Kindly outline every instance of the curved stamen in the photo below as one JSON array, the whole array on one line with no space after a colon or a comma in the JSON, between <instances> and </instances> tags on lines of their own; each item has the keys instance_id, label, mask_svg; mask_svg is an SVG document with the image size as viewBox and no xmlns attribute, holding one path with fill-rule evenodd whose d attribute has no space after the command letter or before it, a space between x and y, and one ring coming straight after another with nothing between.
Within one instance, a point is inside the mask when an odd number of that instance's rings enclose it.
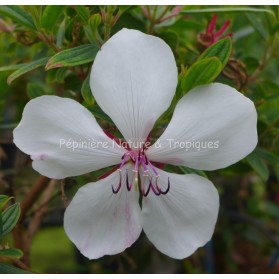
<instances>
[{"instance_id":1,"label":"curved stamen","mask_svg":"<svg viewBox=\"0 0 279 279\"><path fill-rule=\"evenodd\" d=\"M142 196L145 197L150 193L150 188L156 196L165 195L169 192L170 188L170 181L169 177L166 190L162 190L158 184L159 175L155 167L148 159L143 150L136 151L129 151L125 153L122 157L122 161L118 170L120 176L118 185L116 189L112 185L112 192L115 194L119 192L122 185L122 169L126 163L130 160L134 163L134 167L133 171L134 173L132 181L129 178L128 168L126 170L126 186L128 191L131 191L133 185L136 192L140 189ZM143 180L138 186L139 182L139 168L141 164L143 171ZM146 187L146 179L150 180L146 189ZM155 182L153 183L152 179L155 177ZM150 168L149 170L147 167L148 165Z\"/></svg>"},{"instance_id":2,"label":"curved stamen","mask_svg":"<svg viewBox=\"0 0 279 279\"><path fill-rule=\"evenodd\" d=\"M146 165L148 165L148 160L145 154L144 155L144 160Z\"/></svg>"},{"instance_id":3,"label":"curved stamen","mask_svg":"<svg viewBox=\"0 0 279 279\"><path fill-rule=\"evenodd\" d=\"M156 170L155 168L147 158L148 164L156 176L157 177L159 177L159 175Z\"/></svg>"},{"instance_id":4,"label":"curved stamen","mask_svg":"<svg viewBox=\"0 0 279 279\"><path fill-rule=\"evenodd\" d=\"M143 182L140 184L142 184L141 186L141 190L144 197L146 197L147 196L149 192L151 187L150 182L149 182L147 191L145 193L145 182L147 178L150 180L149 177L148 170L147 170L145 165L144 162L142 164L144 169L143 176Z\"/></svg>"},{"instance_id":5,"label":"curved stamen","mask_svg":"<svg viewBox=\"0 0 279 279\"><path fill-rule=\"evenodd\" d=\"M113 185L110 186L112 186L112 190L113 194L117 194L120 190L122 183L122 179L121 170L119 170L119 176L120 174L118 186L116 190L115 190Z\"/></svg>"},{"instance_id":6,"label":"curved stamen","mask_svg":"<svg viewBox=\"0 0 279 279\"><path fill-rule=\"evenodd\" d=\"M144 172L143 176L144 174L144 176L148 176L148 170L147 170L145 158L141 157L141 162Z\"/></svg>"},{"instance_id":7,"label":"curved stamen","mask_svg":"<svg viewBox=\"0 0 279 279\"><path fill-rule=\"evenodd\" d=\"M129 181L128 169L126 169L126 186L128 191L132 191L131 190L133 183L131 182L130 184Z\"/></svg>"},{"instance_id":8,"label":"curved stamen","mask_svg":"<svg viewBox=\"0 0 279 279\"><path fill-rule=\"evenodd\" d=\"M143 186L141 189L142 193L142 194L145 198L149 193L151 186L149 181L148 187L146 193Z\"/></svg>"},{"instance_id":9,"label":"curved stamen","mask_svg":"<svg viewBox=\"0 0 279 279\"><path fill-rule=\"evenodd\" d=\"M169 192L170 188L170 180L168 176L168 185L166 190L164 192L158 185L158 178L160 177L156 177L156 188L159 192L160 194L165 195Z\"/></svg>"},{"instance_id":10,"label":"curved stamen","mask_svg":"<svg viewBox=\"0 0 279 279\"><path fill-rule=\"evenodd\" d=\"M122 161L120 167L119 166L119 170L120 172L127 161L129 156L126 152L122 157Z\"/></svg>"},{"instance_id":11,"label":"curved stamen","mask_svg":"<svg viewBox=\"0 0 279 279\"><path fill-rule=\"evenodd\" d=\"M154 187L154 185L152 183L152 176L150 180L149 178L150 184L149 182L149 187L152 189L153 193L157 196L158 196L162 193L156 191L156 187Z\"/></svg>"}]
</instances>

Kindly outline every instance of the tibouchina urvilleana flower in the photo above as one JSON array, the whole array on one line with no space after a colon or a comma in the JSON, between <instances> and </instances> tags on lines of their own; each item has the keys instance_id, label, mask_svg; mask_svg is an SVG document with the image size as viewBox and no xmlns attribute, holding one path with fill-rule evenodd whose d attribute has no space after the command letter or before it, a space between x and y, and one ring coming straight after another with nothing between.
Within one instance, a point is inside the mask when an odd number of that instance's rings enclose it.
<instances>
[{"instance_id":1,"label":"tibouchina urvilleana flower","mask_svg":"<svg viewBox=\"0 0 279 279\"><path fill-rule=\"evenodd\" d=\"M92 69L90 80L91 89L98 104L113 121L129 145L124 146L118 140L107 135L98 124L92 114L79 103L71 99L54 96L44 96L33 99L25 107L21 122L14 131L14 142L24 152L32 156L34 170L45 176L56 179L79 175L117 164L118 168L105 178L80 188L67 208L64 217L64 227L67 234L83 255L91 259L122 252L136 241L143 230L149 239L159 251L173 258L180 259L190 256L197 248L203 246L211 239L217 219L219 204L218 192L209 180L194 174L183 175L166 172L157 166L165 164L179 165L201 170L214 170L227 167L243 158L253 150L257 143L257 132L256 128L257 116L254 104L247 98L233 88L217 83L198 87L192 90L179 100L169 124L159 139L150 147L148 137L155 122L169 106L175 93L178 77L176 63L170 47L161 39L133 30L123 29L108 40L97 54Z\"/></svg>"}]
</instances>

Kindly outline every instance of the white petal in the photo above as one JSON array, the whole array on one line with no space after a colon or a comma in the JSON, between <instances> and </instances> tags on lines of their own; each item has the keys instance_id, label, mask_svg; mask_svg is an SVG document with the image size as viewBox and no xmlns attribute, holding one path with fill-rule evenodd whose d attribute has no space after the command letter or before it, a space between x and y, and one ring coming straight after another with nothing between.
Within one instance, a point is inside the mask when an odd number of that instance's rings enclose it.
<instances>
[{"instance_id":1,"label":"white petal","mask_svg":"<svg viewBox=\"0 0 279 279\"><path fill-rule=\"evenodd\" d=\"M83 255L91 259L95 259L107 255L111 255L119 253L132 245L138 238L142 230L141 219L141 210L138 202L139 194L132 189L129 193L125 184L125 167L122 171L123 180L122 178L123 185L117 194L112 193L112 184L116 190L119 179L119 173L115 172L106 178L95 183L90 183L80 188L67 208L64 217L64 224L65 230L69 237L75 244Z\"/></svg>"},{"instance_id":2,"label":"white petal","mask_svg":"<svg viewBox=\"0 0 279 279\"><path fill-rule=\"evenodd\" d=\"M109 115L119 129L126 140L136 142L145 140L159 116L168 108L174 95L177 83L177 70L175 60L172 52L169 46L162 40L156 37L144 34L139 31L135 30L122 29L104 44L95 59L92 69L90 83L93 94L96 100L105 113Z\"/></svg>"},{"instance_id":3,"label":"white petal","mask_svg":"<svg viewBox=\"0 0 279 279\"><path fill-rule=\"evenodd\" d=\"M206 170L213 170L226 167L240 160L252 152L257 143L257 114L253 102L242 94L230 87L226 85L216 83L211 85L201 86L192 90L178 102L171 121L163 134L159 139L160 144L154 145L146 152L149 160L177 165L185 165L192 168Z\"/></svg>"},{"instance_id":4,"label":"white petal","mask_svg":"<svg viewBox=\"0 0 279 279\"><path fill-rule=\"evenodd\" d=\"M53 96L43 96L31 100L26 106L24 110L21 122L14 131L14 141L18 148L30 155L33 160L33 168L43 175L53 178L60 179L65 177L78 175L112 165L120 163L125 150L120 148L112 140L107 137L90 112L77 102L70 99ZM97 142L101 143L97 148Z\"/></svg>"},{"instance_id":5,"label":"white petal","mask_svg":"<svg viewBox=\"0 0 279 279\"><path fill-rule=\"evenodd\" d=\"M217 219L219 207L219 198L218 193L214 186L209 180L194 174L183 175L173 174L157 169L157 171L160 176L158 182L159 185L164 191L167 187L168 177L170 180L170 191L165 195L156 196L151 190L147 197L143 198L142 212L143 216L143 229L149 239L159 251L173 258L182 259L187 257L194 253L196 249L205 245L211 239Z\"/></svg>"}]
</instances>

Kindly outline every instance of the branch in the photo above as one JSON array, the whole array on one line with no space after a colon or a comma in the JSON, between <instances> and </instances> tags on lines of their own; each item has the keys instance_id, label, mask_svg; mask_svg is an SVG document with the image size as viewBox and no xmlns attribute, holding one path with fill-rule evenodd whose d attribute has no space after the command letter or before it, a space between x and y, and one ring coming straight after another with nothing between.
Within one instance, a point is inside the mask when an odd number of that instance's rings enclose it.
<instances>
[{"instance_id":1,"label":"branch","mask_svg":"<svg viewBox=\"0 0 279 279\"><path fill-rule=\"evenodd\" d=\"M24 226L23 224L27 213L36 201L43 191L48 183L50 179L46 177L42 176L40 176L37 180L32 186L29 192L25 198L21 203L21 214L18 222L13 231L14 244L16 248L18 248L22 250L24 255L22 259L21 260L24 264L29 265L30 263L29 253L30 247L27 246L26 238L26 234L24 232Z\"/></svg>"},{"instance_id":2,"label":"branch","mask_svg":"<svg viewBox=\"0 0 279 279\"><path fill-rule=\"evenodd\" d=\"M42 176L40 176L37 181L33 185L30 191L26 197L21 203L21 215L19 221L19 223L23 222L29 209L32 207L34 203L38 198L46 187L48 183L50 180L49 178Z\"/></svg>"},{"instance_id":3,"label":"branch","mask_svg":"<svg viewBox=\"0 0 279 279\"><path fill-rule=\"evenodd\" d=\"M42 196L41 202L40 205L40 209L37 211L32 219L29 224L27 235L27 246L31 247L32 240L42 221L44 216L47 212L48 208L48 203L52 194L52 193L55 188L56 184L56 180L52 179L49 183Z\"/></svg>"}]
</instances>

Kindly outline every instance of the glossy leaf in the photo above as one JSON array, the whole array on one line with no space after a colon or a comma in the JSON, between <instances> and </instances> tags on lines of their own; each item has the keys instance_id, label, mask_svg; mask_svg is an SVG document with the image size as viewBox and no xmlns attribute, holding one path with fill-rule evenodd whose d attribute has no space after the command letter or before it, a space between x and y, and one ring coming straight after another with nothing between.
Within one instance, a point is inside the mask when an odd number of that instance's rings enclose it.
<instances>
[{"instance_id":1,"label":"glossy leaf","mask_svg":"<svg viewBox=\"0 0 279 279\"><path fill-rule=\"evenodd\" d=\"M27 89L27 94L30 99L31 99L41 96L45 94L45 92L42 87L41 85L40 87L40 85L36 83L30 82L29 84L28 82Z\"/></svg>"},{"instance_id":2,"label":"glossy leaf","mask_svg":"<svg viewBox=\"0 0 279 279\"><path fill-rule=\"evenodd\" d=\"M260 8L240 7L228 7L224 8L210 8L198 9L194 9L184 10L179 13L184 14L201 14L208 13L212 14L217 13L242 13L240 12L247 13L266 13L272 15L275 19L275 15L273 11L269 9Z\"/></svg>"},{"instance_id":3,"label":"glossy leaf","mask_svg":"<svg viewBox=\"0 0 279 279\"><path fill-rule=\"evenodd\" d=\"M136 7L133 5L119 5L118 8L121 13L122 14Z\"/></svg>"},{"instance_id":4,"label":"glossy leaf","mask_svg":"<svg viewBox=\"0 0 279 279\"><path fill-rule=\"evenodd\" d=\"M9 199L9 197L5 195L0 195L0 204L1 204Z\"/></svg>"},{"instance_id":5,"label":"glossy leaf","mask_svg":"<svg viewBox=\"0 0 279 279\"><path fill-rule=\"evenodd\" d=\"M49 59L46 66L46 70L53 69L53 68L66 67L74 66L88 63L93 61L99 49L98 47L92 44L87 44L85 45L81 45L81 46L65 50L58 53Z\"/></svg>"},{"instance_id":6,"label":"glossy leaf","mask_svg":"<svg viewBox=\"0 0 279 279\"><path fill-rule=\"evenodd\" d=\"M83 29L86 37L88 41L92 44L96 44L96 40L93 34L93 32L90 26L89 25L85 25L84 27L83 25Z\"/></svg>"},{"instance_id":7,"label":"glossy leaf","mask_svg":"<svg viewBox=\"0 0 279 279\"><path fill-rule=\"evenodd\" d=\"M76 5L75 7L76 11L79 16L83 21L86 25L88 21L90 16L90 13L88 8L82 5Z\"/></svg>"},{"instance_id":8,"label":"glossy leaf","mask_svg":"<svg viewBox=\"0 0 279 279\"><path fill-rule=\"evenodd\" d=\"M31 16L25 11L18 6L12 5L14 6L8 5L0 5L0 14L1 14L10 18L17 23L22 25L31 29L35 29L35 25L33 20Z\"/></svg>"},{"instance_id":9,"label":"glossy leaf","mask_svg":"<svg viewBox=\"0 0 279 279\"><path fill-rule=\"evenodd\" d=\"M11 249L4 249L0 250L0 257L16 258L19 259L23 256L23 254L21 250L13 248L9 248Z\"/></svg>"},{"instance_id":10,"label":"glossy leaf","mask_svg":"<svg viewBox=\"0 0 279 279\"><path fill-rule=\"evenodd\" d=\"M278 221L279 219L279 206L273 202L271 201L264 201L262 207L268 215L269 215L277 219Z\"/></svg>"},{"instance_id":11,"label":"glossy leaf","mask_svg":"<svg viewBox=\"0 0 279 279\"><path fill-rule=\"evenodd\" d=\"M267 180L269 176L269 172L268 168L266 164L256 153L257 152L254 152L247 156L247 158L248 162L253 169L258 173L263 180L263 181L267 181Z\"/></svg>"},{"instance_id":12,"label":"glossy leaf","mask_svg":"<svg viewBox=\"0 0 279 279\"><path fill-rule=\"evenodd\" d=\"M15 204L9 207L1 214L2 218L2 227L1 236L5 235L12 231L16 224L20 216L20 208L19 203L15 203Z\"/></svg>"},{"instance_id":13,"label":"glossy leaf","mask_svg":"<svg viewBox=\"0 0 279 279\"><path fill-rule=\"evenodd\" d=\"M250 22L254 29L260 36L263 40L266 40L268 34L263 25L259 20L257 20L253 14L245 13L245 14L247 18Z\"/></svg>"},{"instance_id":14,"label":"glossy leaf","mask_svg":"<svg viewBox=\"0 0 279 279\"><path fill-rule=\"evenodd\" d=\"M31 272L26 271L22 269L17 268L13 266L3 263L0 262L0 273L3 274L31 274Z\"/></svg>"},{"instance_id":15,"label":"glossy leaf","mask_svg":"<svg viewBox=\"0 0 279 279\"><path fill-rule=\"evenodd\" d=\"M12 198L13 197L9 197L5 195L0 195L0 212Z\"/></svg>"},{"instance_id":16,"label":"glossy leaf","mask_svg":"<svg viewBox=\"0 0 279 279\"><path fill-rule=\"evenodd\" d=\"M259 108L258 110L260 114L259 118L260 117L261 117L263 121L269 125L272 125L278 121L279 121L279 108L278 110L279 104L279 99L275 99L269 100L267 99Z\"/></svg>"},{"instance_id":17,"label":"glossy leaf","mask_svg":"<svg viewBox=\"0 0 279 279\"><path fill-rule=\"evenodd\" d=\"M55 5L48 5L43 12L42 19L42 27L46 29L47 30L51 31L54 29L55 25L55 24L61 15L63 11L65 8L65 6Z\"/></svg>"},{"instance_id":18,"label":"glossy leaf","mask_svg":"<svg viewBox=\"0 0 279 279\"><path fill-rule=\"evenodd\" d=\"M7 83L10 84L16 79L24 74L33 70L40 67L44 66L47 62L49 58L47 57L44 58L30 62L31 63L26 63L10 75L7 80Z\"/></svg>"},{"instance_id":19,"label":"glossy leaf","mask_svg":"<svg viewBox=\"0 0 279 279\"><path fill-rule=\"evenodd\" d=\"M38 5L28 5L24 7L25 11L27 11L31 16L33 20L37 30L41 30L41 26L42 12L42 6Z\"/></svg>"},{"instance_id":20,"label":"glossy leaf","mask_svg":"<svg viewBox=\"0 0 279 279\"><path fill-rule=\"evenodd\" d=\"M101 24L102 20L100 15L99 14L95 14L91 16L88 22L89 24L89 25L93 31L94 32L95 32L100 24Z\"/></svg>"},{"instance_id":21,"label":"glossy leaf","mask_svg":"<svg viewBox=\"0 0 279 279\"><path fill-rule=\"evenodd\" d=\"M68 18L70 19L66 20L65 29L65 37L69 42L73 42L73 35L72 35L74 31L75 19L76 18Z\"/></svg>"},{"instance_id":22,"label":"glossy leaf","mask_svg":"<svg viewBox=\"0 0 279 279\"><path fill-rule=\"evenodd\" d=\"M103 120L111 124L111 125L115 125L114 124L110 117L101 110L100 107L94 104L93 106L90 106L86 104L85 105L88 109L89 110L91 111L96 118Z\"/></svg>"},{"instance_id":23,"label":"glossy leaf","mask_svg":"<svg viewBox=\"0 0 279 279\"><path fill-rule=\"evenodd\" d=\"M81 92L83 98L88 105L93 105L94 103L94 98L90 88L89 79L90 81L90 75L88 75L86 79L84 81L82 85Z\"/></svg>"},{"instance_id":24,"label":"glossy leaf","mask_svg":"<svg viewBox=\"0 0 279 279\"><path fill-rule=\"evenodd\" d=\"M63 83L67 73L67 71L69 69L65 68L61 68L59 69L58 69L56 73L56 78L54 79L58 82Z\"/></svg>"},{"instance_id":25,"label":"glossy leaf","mask_svg":"<svg viewBox=\"0 0 279 279\"><path fill-rule=\"evenodd\" d=\"M92 36L94 39L95 44L102 41L102 39L99 33L99 25L101 24L102 20L100 14L95 14L91 16L88 22Z\"/></svg>"},{"instance_id":26,"label":"glossy leaf","mask_svg":"<svg viewBox=\"0 0 279 279\"><path fill-rule=\"evenodd\" d=\"M18 69L26 65L27 64L29 63L22 63L20 64L16 64L5 66L0 67L0 72L9 71L13 71Z\"/></svg>"},{"instance_id":27,"label":"glossy leaf","mask_svg":"<svg viewBox=\"0 0 279 279\"><path fill-rule=\"evenodd\" d=\"M65 21L66 23L65 18L61 23L58 29L57 36L56 44L58 48L59 47L60 48L63 44L64 39L65 35Z\"/></svg>"},{"instance_id":28,"label":"glossy leaf","mask_svg":"<svg viewBox=\"0 0 279 279\"><path fill-rule=\"evenodd\" d=\"M222 64L221 62L218 58L214 57L204 59L200 60L195 63L188 69L186 73L182 78L181 83L181 87L184 92L185 93L192 89L193 88L199 85L207 84L213 81L219 75L222 70Z\"/></svg>"},{"instance_id":29,"label":"glossy leaf","mask_svg":"<svg viewBox=\"0 0 279 279\"><path fill-rule=\"evenodd\" d=\"M207 178L207 176L205 172L200 170L197 170L183 166L178 166L179 170L184 174L196 174L200 176L202 176L206 178Z\"/></svg>"},{"instance_id":30,"label":"glossy leaf","mask_svg":"<svg viewBox=\"0 0 279 279\"><path fill-rule=\"evenodd\" d=\"M259 147L257 147L254 152L260 157L268 162L272 165L274 165L279 164L279 156L276 154L269 152L269 151Z\"/></svg>"},{"instance_id":31,"label":"glossy leaf","mask_svg":"<svg viewBox=\"0 0 279 279\"><path fill-rule=\"evenodd\" d=\"M200 55L199 60L210 57L217 57L222 63L224 68L225 64L226 65L231 54L232 48L232 43L230 38L225 38L213 44L209 47Z\"/></svg>"}]
</instances>

